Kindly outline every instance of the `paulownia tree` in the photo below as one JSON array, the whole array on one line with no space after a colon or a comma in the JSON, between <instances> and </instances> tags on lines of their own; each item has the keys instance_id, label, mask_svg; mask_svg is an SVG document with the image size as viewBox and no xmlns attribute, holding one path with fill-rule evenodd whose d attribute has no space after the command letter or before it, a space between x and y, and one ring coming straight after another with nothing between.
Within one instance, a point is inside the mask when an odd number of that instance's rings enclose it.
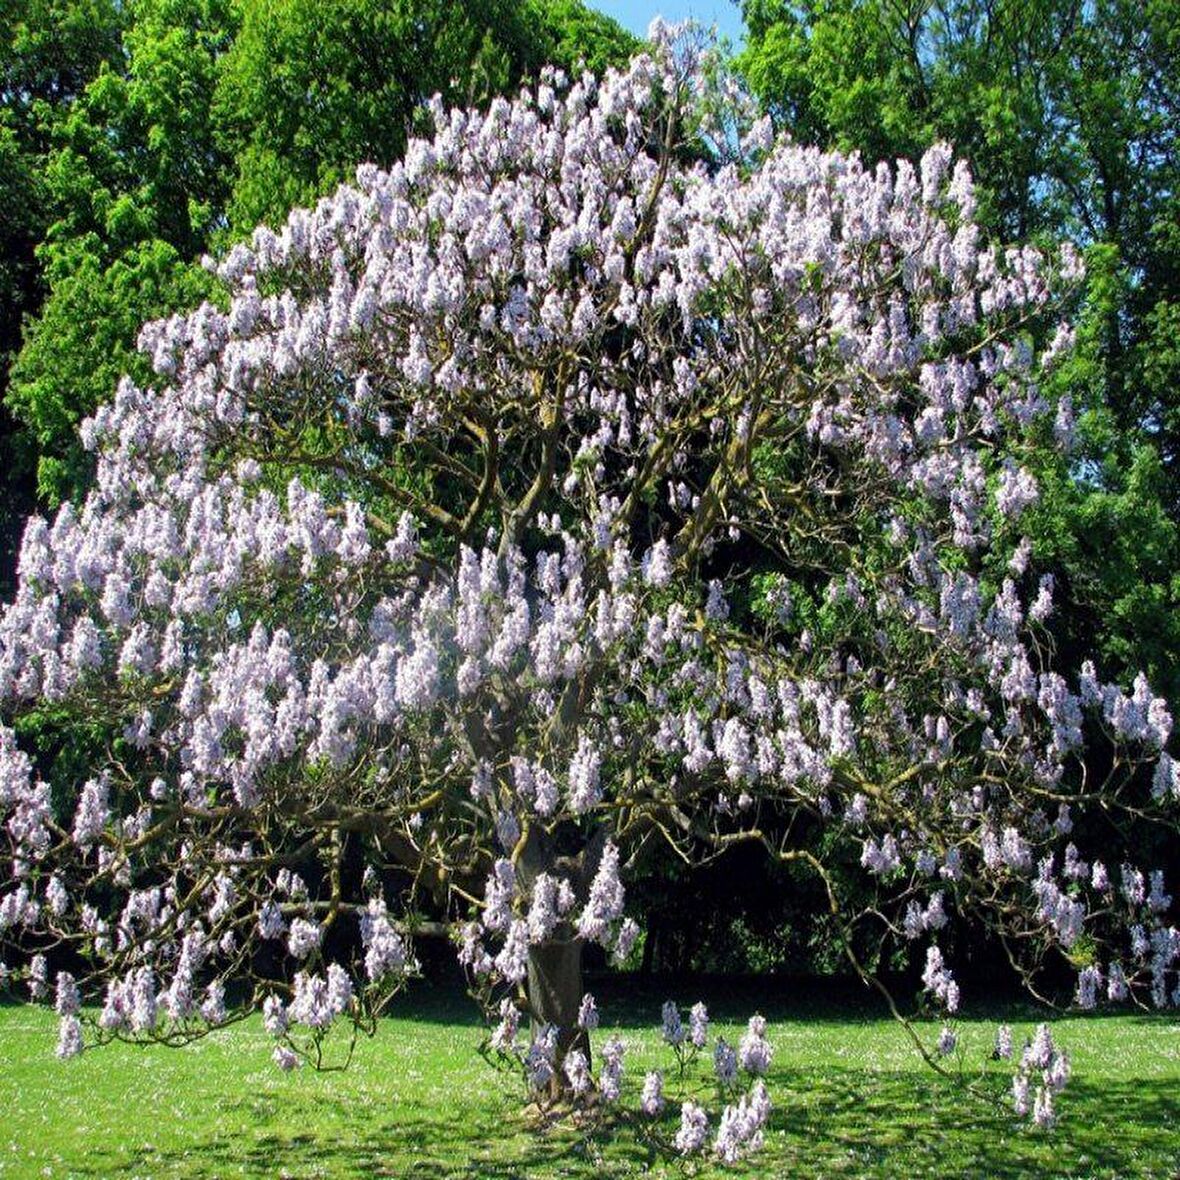
<instances>
[{"instance_id":1,"label":"paulownia tree","mask_svg":"<svg viewBox=\"0 0 1180 1180\"><path fill-rule=\"evenodd\" d=\"M0 731L0 796L9 847L0 925L29 958L18 971L36 997L49 993L49 955L78 952L57 980L62 1056L116 1037L184 1042L261 1004L282 1066L320 1060L325 1030L338 1021L368 1030L412 964L409 921L424 897L451 923L474 990L500 1021L490 1043L520 1061L535 1090L619 1097L623 1046L610 1040L593 1083L580 958L592 941L625 958L640 930L625 911L624 870L660 847L692 864L749 841L822 882L833 936L867 978L864 947L913 940L931 999L953 1021L959 989L938 948L948 922L985 922L1026 972L1062 952L1080 968L1076 999L1090 1007L1098 994L1168 1004L1179 946L1161 873L1083 858L1069 831L1086 813L1143 821L1175 802L1180 776L1165 748L1172 719L1141 679L1128 695L1086 667L1072 680L1050 669L1052 592L1021 537L1020 516L1037 502L1037 467L1063 461L1071 410L1040 391L1069 331L1038 352L1030 344L1079 270L1075 257L984 244L972 222L972 181L944 147L890 169L711 124L730 109L693 54L664 40L624 72L570 83L558 76L483 113L435 110L437 132L388 172L362 166L355 183L215 263L228 303L147 325L140 338L158 379L143 389L126 380L83 430L98 473L85 505L27 525L17 597L2 617L0 695L11 714L40 709L104 738L84 785L42 782L10 729ZM1068 1065L1042 1032L1015 1075L1016 1105L1047 1123ZM761 1084L725 1114L714 1147L728 1159L757 1142L767 1103ZM763 1071L770 1052L756 1017L739 1053L717 1047L718 1071ZM665 1033L682 1057L707 1043L706 1017L665 1012ZM706 1143L706 1112L686 1102L675 1146L687 1152ZM1101 782L1080 758L1087 730L1114 750ZM661 1078L649 1076L639 1108L660 1112ZM102 983L101 1007L84 1016L78 998Z\"/></svg>"}]
</instances>

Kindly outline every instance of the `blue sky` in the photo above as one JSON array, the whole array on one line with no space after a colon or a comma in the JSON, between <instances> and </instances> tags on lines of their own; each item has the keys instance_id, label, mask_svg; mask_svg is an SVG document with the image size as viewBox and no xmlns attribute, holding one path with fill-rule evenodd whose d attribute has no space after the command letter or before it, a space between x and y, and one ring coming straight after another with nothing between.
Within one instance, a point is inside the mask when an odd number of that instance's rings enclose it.
<instances>
[{"instance_id":1,"label":"blue sky","mask_svg":"<svg viewBox=\"0 0 1180 1180\"><path fill-rule=\"evenodd\" d=\"M742 30L739 4L734 0L588 0L589 5L612 17L635 34L644 35L651 20L658 15L671 23L691 18L707 25L716 24L721 35L729 37L736 45L740 39Z\"/></svg>"}]
</instances>

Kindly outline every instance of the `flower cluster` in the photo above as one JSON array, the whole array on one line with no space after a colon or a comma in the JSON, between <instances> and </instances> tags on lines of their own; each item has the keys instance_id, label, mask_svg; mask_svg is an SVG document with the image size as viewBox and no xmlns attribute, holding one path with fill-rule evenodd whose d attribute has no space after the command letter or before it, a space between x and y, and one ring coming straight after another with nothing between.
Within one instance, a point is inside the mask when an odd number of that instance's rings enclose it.
<instances>
[{"instance_id":1,"label":"flower cluster","mask_svg":"<svg viewBox=\"0 0 1180 1180\"><path fill-rule=\"evenodd\" d=\"M1035 1083L1035 1093L1032 1099L1032 1117L1036 1125L1046 1128L1052 1127L1056 1120L1053 1097L1063 1090L1070 1077L1071 1069L1068 1054L1056 1047L1048 1025L1040 1024L1031 1041L1026 1042L1012 1085L1013 1107L1018 1115L1026 1116L1030 1109L1030 1091Z\"/></svg>"}]
</instances>

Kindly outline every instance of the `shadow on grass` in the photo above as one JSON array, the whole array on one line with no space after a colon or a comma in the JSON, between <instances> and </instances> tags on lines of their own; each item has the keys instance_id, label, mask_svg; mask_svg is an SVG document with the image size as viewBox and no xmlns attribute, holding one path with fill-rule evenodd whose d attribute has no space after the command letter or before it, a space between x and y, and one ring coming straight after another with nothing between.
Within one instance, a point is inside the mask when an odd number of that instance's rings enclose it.
<instances>
[{"instance_id":1,"label":"shadow on grass","mask_svg":"<svg viewBox=\"0 0 1180 1180\"><path fill-rule=\"evenodd\" d=\"M671 998L685 1010L698 1000L705 1000L714 1023L743 1024L757 1011L773 1022L811 1020L844 1025L863 1025L892 1019L883 997L858 980L843 977L731 976L647 976L613 973L588 973L584 986L595 995L605 1025L626 1029L651 1029L659 1026L661 1005ZM478 1008L467 994L461 976L446 975L440 978L414 980L394 1003L389 1015L422 1022L464 1026L482 1025ZM1094 1020L1135 1017L1135 1013L1113 1008L1086 1014L1055 1010L1032 1000L1023 992L999 993L985 1003L964 1004L959 1019L1015 1023L1059 1020L1064 1016ZM893 992L903 1010L913 1007L919 997L918 988L894 982ZM1146 1013L1141 1018L1147 1023L1161 1018L1157 1013Z\"/></svg>"},{"instance_id":2,"label":"shadow on grass","mask_svg":"<svg viewBox=\"0 0 1180 1180\"><path fill-rule=\"evenodd\" d=\"M834 1068L821 1070L776 1069L770 1079L775 1106L764 1152L738 1171L760 1176L998 1177L1059 1176L1175 1177L1180 1174L1180 1097L1169 1083L1071 1084L1060 1101L1062 1123L1052 1135L1017 1122L1007 1110L988 1105L931 1076L900 1072ZM121 1173L208 1178L232 1174L264 1177L405 1177L420 1180L515 1180L522 1177L625 1177L645 1174L654 1160L631 1131L580 1133L566 1122L545 1131L530 1130L509 1101L492 1107L457 1093L451 1105L373 1109L336 1097L305 1100L306 1109L252 1097L226 1103L221 1110L231 1124L253 1130L220 1135L213 1121L182 1150L150 1151L116 1161L95 1154L74 1174L95 1177ZM666 1133L673 1133L678 1117L673 1104L666 1117Z\"/></svg>"},{"instance_id":3,"label":"shadow on grass","mask_svg":"<svg viewBox=\"0 0 1180 1180\"><path fill-rule=\"evenodd\" d=\"M596 1143L560 1126L549 1132L529 1131L520 1115L497 1116L457 1108L449 1119L446 1111L394 1110L362 1117L343 1100L317 1101L314 1117L309 1111L308 1121L332 1125L325 1133L282 1133L263 1124L250 1138L223 1136L198 1139L182 1150L148 1150L118 1160L95 1157L70 1175L106 1177L116 1174L175 1176L204 1180L230 1175L258 1177L391 1177L424 1180L503 1180L552 1174L555 1169L565 1176L623 1176L638 1173L648 1153L635 1142L612 1146L610 1166L603 1166ZM238 1118L255 1112L246 1100L225 1104L224 1113ZM284 1123L296 1121L288 1110Z\"/></svg>"},{"instance_id":4,"label":"shadow on grass","mask_svg":"<svg viewBox=\"0 0 1180 1180\"><path fill-rule=\"evenodd\" d=\"M1180 1096L1170 1084L1131 1082L1092 1084L1074 1081L1057 1101L1061 1122L1049 1133L1015 1119L1006 1103L992 1105L930 1074L827 1070L783 1073L776 1078L774 1130L785 1134L783 1166L797 1174L1024 1177L1033 1176L1180 1176Z\"/></svg>"}]
</instances>

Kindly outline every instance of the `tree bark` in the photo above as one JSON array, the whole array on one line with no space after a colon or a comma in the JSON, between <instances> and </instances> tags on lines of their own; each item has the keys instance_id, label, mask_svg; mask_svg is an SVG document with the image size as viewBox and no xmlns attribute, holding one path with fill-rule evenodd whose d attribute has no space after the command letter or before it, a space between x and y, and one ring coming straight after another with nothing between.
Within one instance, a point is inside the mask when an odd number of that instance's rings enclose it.
<instances>
[{"instance_id":1,"label":"tree bark","mask_svg":"<svg viewBox=\"0 0 1180 1180\"><path fill-rule=\"evenodd\" d=\"M582 961L582 942L568 918L557 925L549 941L529 947L527 987L530 1016L534 1032L541 1024L550 1024L559 1029L554 1079L550 1087L551 1098L558 1098L570 1088L562 1067L568 1052L577 1047L591 1060L588 1032L577 1027L577 1020L583 994ZM530 889L543 872L569 881L578 897L585 896L607 840L605 830L599 829L587 841L577 840L574 848L562 850L562 833L548 832L539 825L531 825L526 843L517 862L517 871L522 882Z\"/></svg>"},{"instance_id":2,"label":"tree bark","mask_svg":"<svg viewBox=\"0 0 1180 1180\"><path fill-rule=\"evenodd\" d=\"M558 1025L564 1035L571 1030L577 1031L577 1019L582 997L582 945L580 939L572 939L531 946L529 954L528 971L528 996L534 1022Z\"/></svg>"},{"instance_id":3,"label":"tree bark","mask_svg":"<svg viewBox=\"0 0 1180 1180\"><path fill-rule=\"evenodd\" d=\"M589 1036L577 1023L583 993L581 940L572 937L567 940L555 941L530 947L528 967L528 998L534 1031L544 1024L555 1025L559 1030L555 1072L550 1088L550 1097L556 1098L568 1089L568 1081L561 1066L571 1049L580 1049L590 1061Z\"/></svg>"}]
</instances>

